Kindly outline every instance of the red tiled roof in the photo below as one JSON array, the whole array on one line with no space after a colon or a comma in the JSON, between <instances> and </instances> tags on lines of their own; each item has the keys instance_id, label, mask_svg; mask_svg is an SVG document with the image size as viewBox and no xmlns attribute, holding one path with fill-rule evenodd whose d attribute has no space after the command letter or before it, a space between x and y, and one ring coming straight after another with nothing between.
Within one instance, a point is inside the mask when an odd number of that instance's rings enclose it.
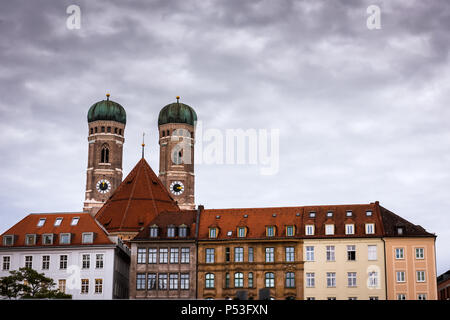
<instances>
[{"instance_id":1,"label":"red tiled roof","mask_svg":"<svg viewBox=\"0 0 450 320\"><path fill-rule=\"evenodd\" d=\"M276 235L272 238L286 238L285 232L286 226L295 226L295 233L294 237L309 238L358 237L381 237L383 233L383 227L377 202L372 204L348 205L304 206L294 207L252 208L226 209L206 209L200 214L199 233L198 237L202 240L209 239L209 227L216 227L220 229L216 239L222 240L227 239L236 239L237 226L247 226L247 232L246 239L259 239L266 238L266 226L276 226ZM371 235L365 235L365 223L375 223L375 233ZM305 224L315 224L315 232L313 236L305 236ZM345 235L345 224L355 224L355 235ZM325 235L325 224L335 224L334 235ZM346 217L346 211L352 211L352 217ZM315 218L310 218L310 212L316 212ZM333 212L333 217L327 218L327 212ZM372 216L366 216L366 211L372 211ZM228 231L232 231L232 235L228 236Z\"/></svg>"},{"instance_id":2,"label":"red tiled roof","mask_svg":"<svg viewBox=\"0 0 450 320\"><path fill-rule=\"evenodd\" d=\"M180 210L178 206L144 158L142 158L96 214L96 219L110 232L118 232L123 231L138 232L159 214L164 211L179 212Z\"/></svg>"},{"instance_id":3,"label":"red tiled roof","mask_svg":"<svg viewBox=\"0 0 450 320\"><path fill-rule=\"evenodd\" d=\"M173 240L178 240L195 239L196 224L197 210L184 210L181 212L164 212L160 214L145 227L133 240L160 240L164 239ZM170 226L178 227L184 224L188 229L187 237L179 237L177 236L169 238L167 236L167 227ZM150 226L155 226L155 224L158 228L158 237L154 238L150 238L149 234Z\"/></svg>"},{"instance_id":4,"label":"red tiled roof","mask_svg":"<svg viewBox=\"0 0 450 320\"><path fill-rule=\"evenodd\" d=\"M43 246L47 247L64 245L69 247L69 244L59 244L59 235L63 233L71 233L71 241L70 245L98 245L113 244L105 231L95 220L89 213L82 213L50 213L30 214L1 235L0 247L11 247L3 245L3 237L6 235L14 235L15 238L13 247L23 247L21 246L33 247L33 245L26 245L25 239L27 234L33 234L37 235L35 246ZM94 242L89 244L82 244L82 233L94 232ZM42 234L53 234L53 245L42 245ZM75 225L71 225L72 219L78 217L80 221ZM55 222L57 218L63 218L59 226L55 226ZM40 227L38 227L39 220L45 218L45 223Z\"/></svg>"}]
</instances>

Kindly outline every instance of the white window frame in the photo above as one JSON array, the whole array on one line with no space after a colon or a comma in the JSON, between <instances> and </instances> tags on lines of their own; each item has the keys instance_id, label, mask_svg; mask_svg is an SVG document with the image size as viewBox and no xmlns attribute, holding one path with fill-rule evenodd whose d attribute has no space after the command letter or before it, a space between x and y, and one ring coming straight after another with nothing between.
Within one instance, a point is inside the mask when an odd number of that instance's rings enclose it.
<instances>
[{"instance_id":1,"label":"white window frame","mask_svg":"<svg viewBox=\"0 0 450 320\"><path fill-rule=\"evenodd\" d=\"M334 235L334 224L326 224L325 227L325 235Z\"/></svg>"},{"instance_id":2,"label":"white window frame","mask_svg":"<svg viewBox=\"0 0 450 320\"><path fill-rule=\"evenodd\" d=\"M305 235L314 235L315 227L315 226L311 224L307 224L306 226L305 224Z\"/></svg>"},{"instance_id":3,"label":"white window frame","mask_svg":"<svg viewBox=\"0 0 450 320\"><path fill-rule=\"evenodd\" d=\"M426 281L426 272L423 270L417 270L416 273L416 282L421 283L425 283Z\"/></svg>"},{"instance_id":4,"label":"white window frame","mask_svg":"<svg viewBox=\"0 0 450 320\"><path fill-rule=\"evenodd\" d=\"M45 225L46 219L47 218L40 218L37 224L37 227L41 227Z\"/></svg>"},{"instance_id":5,"label":"white window frame","mask_svg":"<svg viewBox=\"0 0 450 320\"><path fill-rule=\"evenodd\" d=\"M329 245L331 246L326 246L326 261L329 262L334 262L336 261L335 250L335 246Z\"/></svg>"},{"instance_id":6,"label":"white window frame","mask_svg":"<svg viewBox=\"0 0 450 320\"><path fill-rule=\"evenodd\" d=\"M71 233L61 233L60 236L59 243L62 244L71 244ZM68 242L63 242L63 240L62 240L64 236L68 236Z\"/></svg>"},{"instance_id":7,"label":"white window frame","mask_svg":"<svg viewBox=\"0 0 450 320\"><path fill-rule=\"evenodd\" d=\"M406 281L406 272L404 271L397 271L396 274L396 282L399 283L405 283Z\"/></svg>"},{"instance_id":8,"label":"white window frame","mask_svg":"<svg viewBox=\"0 0 450 320\"><path fill-rule=\"evenodd\" d=\"M400 293L402 294L397 294L397 300L406 300L406 294Z\"/></svg>"},{"instance_id":9,"label":"white window frame","mask_svg":"<svg viewBox=\"0 0 450 320\"><path fill-rule=\"evenodd\" d=\"M345 227L345 234L348 235L354 235L355 233L355 225L353 224L346 224Z\"/></svg>"},{"instance_id":10,"label":"white window frame","mask_svg":"<svg viewBox=\"0 0 450 320\"><path fill-rule=\"evenodd\" d=\"M11 268L11 256L9 255L4 255L6 256L2 256L2 271L9 271ZM4 267L7 266L7 268ZM6 261L7 260L9 261Z\"/></svg>"},{"instance_id":11,"label":"white window frame","mask_svg":"<svg viewBox=\"0 0 450 320\"><path fill-rule=\"evenodd\" d=\"M419 248L415 248L415 258L418 260L424 260L425 258L425 248L421 247L417 247ZM420 253L418 257L418 252L420 252Z\"/></svg>"},{"instance_id":12,"label":"white window frame","mask_svg":"<svg viewBox=\"0 0 450 320\"><path fill-rule=\"evenodd\" d=\"M398 260L403 260L405 259L404 248L400 247L401 248L395 248L395 252L394 250L395 255L395 259ZM401 255L398 254L401 253Z\"/></svg>"},{"instance_id":13,"label":"white window frame","mask_svg":"<svg viewBox=\"0 0 450 320\"><path fill-rule=\"evenodd\" d=\"M71 226L76 226L78 223L80 219L80 217L73 217L71 221L71 225L70 223Z\"/></svg>"},{"instance_id":14,"label":"white window frame","mask_svg":"<svg viewBox=\"0 0 450 320\"><path fill-rule=\"evenodd\" d=\"M45 245L53 245L54 241L54 234L43 234L42 237L42 244ZM50 243L46 243L45 240L48 236L51 240L51 242Z\"/></svg>"},{"instance_id":15,"label":"white window frame","mask_svg":"<svg viewBox=\"0 0 450 320\"><path fill-rule=\"evenodd\" d=\"M336 272L327 272L326 274L327 288L335 288L336 286Z\"/></svg>"},{"instance_id":16,"label":"white window frame","mask_svg":"<svg viewBox=\"0 0 450 320\"><path fill-rule=\"evenodd\" d=\"M62 217L58 217L55 219L54 226L60 226L63 220L63 219Z\"/></svg>"},{"instance_id":17,"label":"white window frame","mask_svg":"<svg viewBox=\"0 0 450 320\"><path fill-rule=\"evenodd\" d=\"M419 294L417 296L418 301L419 300L427 300L427 294L423 293Z\"/></svg>"},{"instance_id":18,"label":"white window frame","mask_svg":"<svg viewBox=\"0 0 450 320\"><path fill-rule=\"evenodd\" d=\"M81 256L82 269L85 270L90 269L91 265L91 255L88 253L82 253ZM87 257L87 259L84 258ZM86 262L86 267L85 265Z\"/></svg>"},{"instance_id":19,"label":"white window frame","mask_svg":"<svg viewBox=\"0 0 450 320\"><path fill-rule=\"evenodd\" d=\"M3 238L3 245L6 246L13 246L15 243L15 235L4 235Z\"/></svg>"},{"instance_id":20,"label":"white window frame","mask_svg":"<svg viewBox=\"0 0 450 320\"><path fill-rule=\"evenodd\" d=\"M365 227L366 234L375 234L375 224L373 223L367 223L366 222Z\"/></svg>"},{"instance_id":21,"label":"white window frame","mask_svg":"<svg viewBox=\"0 0 450 320\"><path fill-rule=\"evenodd\" d=\"M357 273L355 272L348 272L347 275L347 284L349 288L353 288L357 287Z\"/></svg>"},{"instance_id":22,"label":"white window frame","mask_svg":"<svg viewBox=\"0 0 450 320\"><path fill-rule=\"evenodd\" d=\"M378 257L378 246L376 245L368 245L368 261L376 261Z\"/></svg>"},{"instance_id":23,"label":"white window frame","mask_svg":"<svg viewBox=\"0 0 450 320\"><path fill-rule=\"evenodd\" d=\"M306 287L309 288L314 288L315 286L315 273L313 272L307 272L306 275Z\"/></svg>"},{"instance_id":24,"label":"white window frame","mask_svg":"<svg viewBox=\"0 0 450 320\"><path fill-rule=\"evenodd\" d=\"M82 243L85 244L90 244L94 243L94 232L85 232L83 233L82 234ZM87 241L85 237L88 237L89 236L91 237L90 241Z\"/></svg>"},{"instance_id":25,"label":"white window frame","mask_svg":"<svg viewBox=\"0 0 450 320\"><path fill-rule=\"evenodd\" d=\"M25 243L27 246L36 245L37 235L35 234L26 234L25 237ZM29 237L32 237L32 243L29 243Z\"/></svg>"},{"instance_id":26,"label":"white window frame","mask_svg":"<svg viewBox=\"0 0 450 320\"><path fill-rule=\"evenodd\" d=\"M314 258L315 252L314 246L307 246L305 252L306 250L306 255L305 260L308 261L315 261L315 256Z\"/></svg>"}]
</instances>

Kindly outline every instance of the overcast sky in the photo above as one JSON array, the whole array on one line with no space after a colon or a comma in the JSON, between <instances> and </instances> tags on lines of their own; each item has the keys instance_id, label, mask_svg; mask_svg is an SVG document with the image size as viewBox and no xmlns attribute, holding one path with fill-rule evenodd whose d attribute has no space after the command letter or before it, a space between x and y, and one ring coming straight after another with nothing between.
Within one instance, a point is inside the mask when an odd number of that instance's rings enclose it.
<instances>
[{"instance_id":1,"label":"overcast sky","mask_svg":"<svg viewBox=\"0 0 450 320\"><path fill-rule=\"evenodd\" d=\"M273 175L261 175L258 165L196 165L196 203L211 208L250 207L370 203L377 200L388 209L438 235L437 246L438 274L450 269L450 218L450 72L449 57L450 35L450 4L446 1L399 0L379 1L346 0L336 1L252 1L248 0L196 1L12 1L0 0L0 234L30 212L81 211L84 199L88 146L86 113L91 105L111 93L111 99L121 104L127 111L123 167L125 176L139 160L142 132L146 133L146 158L158 174L157 117L160 109L180 95L182 101L195 109L205 129L279 129L279 171ZM371 3L381 7L381 29L368 30L366 9ZM81 29L67 29L67 8L71 3L81 7Z\"/></svg>"}]
</instances>

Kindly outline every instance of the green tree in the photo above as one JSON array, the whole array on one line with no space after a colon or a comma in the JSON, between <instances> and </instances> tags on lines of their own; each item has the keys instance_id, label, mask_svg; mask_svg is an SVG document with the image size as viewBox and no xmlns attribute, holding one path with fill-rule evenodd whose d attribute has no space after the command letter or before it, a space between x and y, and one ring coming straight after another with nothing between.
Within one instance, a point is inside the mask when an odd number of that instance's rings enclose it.
<instances>
[{"instance_id":1,"label":"green tree","mask_svg":"<svg viewBox=\"0 0 450 320\"><path fill-rule=\"evenodd\" d=\"M18 270L10 271L10 276L0 278L0 284L1 288L0 295L8 297L10 299L16 298L31 299L71 299L72 296L61 292L58 290L51 289L56 286L53 279L46 277L44 273L38 273L37 271L30 268L21 268Z\"/></svg>"}]
</instances>

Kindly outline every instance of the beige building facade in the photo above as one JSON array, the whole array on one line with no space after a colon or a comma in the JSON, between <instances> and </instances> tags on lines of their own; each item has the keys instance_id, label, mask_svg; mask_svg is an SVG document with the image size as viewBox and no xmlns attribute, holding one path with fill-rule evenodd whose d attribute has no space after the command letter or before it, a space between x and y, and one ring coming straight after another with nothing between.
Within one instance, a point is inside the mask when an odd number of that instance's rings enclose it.
<instances>
[{"instance_id":1,"label":"beige building facade","mask_svg":"<svg viewBox=\"0 0 450 320\"><path fill-rule=\"evenodd\" d=\"M384 300L386 296L384 269L384 246L383 241L379 238L362 238L338 239L334 238L332 239L318 239L304 240L304 293L305 299L316 300L349 300L353 299L360 300Z\"/></svg>"}]
</instances>

